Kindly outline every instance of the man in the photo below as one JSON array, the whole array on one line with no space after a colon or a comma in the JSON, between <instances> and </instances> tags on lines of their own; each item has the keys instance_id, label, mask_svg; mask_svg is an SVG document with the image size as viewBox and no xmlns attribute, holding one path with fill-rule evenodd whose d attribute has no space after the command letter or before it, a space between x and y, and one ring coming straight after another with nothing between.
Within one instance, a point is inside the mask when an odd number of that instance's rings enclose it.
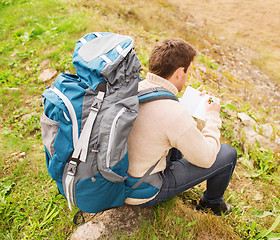
<instances>
[{"instance_id":1,"label":"man","mask_svg":"<svg viewBox=\"0 0 280 240\"><path fill-rule=\"evenodd\" d=\"M220 132L221 120L219 116L220 108L219 100L213 96L213 102L207 102L205 128L201 131L198 130L196 122L179 102L169 99L161 100L140 104L139 113L128 139L129 165L129 175L133 177L140 178L155 164L157 165L152 172L152 176L158 176L161 180L161 186L157 194L148 199L138 198L127 198L125 203L146 207L155 205L172 198L182 192L200 183L207 179L207 188L198 206L199 209L210 208L215 214L228 213L231 209L231 205L223 202L223 194L227 187L235 167L237 156L235 149L225 144L220 145ZM149 61L149 72L145 80L139 82L139 90L142 90L155 87L162 87L176 95L180 91L186 83L189 69L192 61L196 54L195 49L182 39L174 38L170 38L162 41L153 49ZM166 162L166 158L171 148L171 154L170 161ZM159 159L161 160L156 164Z\"/></svg>"}]
</instances>

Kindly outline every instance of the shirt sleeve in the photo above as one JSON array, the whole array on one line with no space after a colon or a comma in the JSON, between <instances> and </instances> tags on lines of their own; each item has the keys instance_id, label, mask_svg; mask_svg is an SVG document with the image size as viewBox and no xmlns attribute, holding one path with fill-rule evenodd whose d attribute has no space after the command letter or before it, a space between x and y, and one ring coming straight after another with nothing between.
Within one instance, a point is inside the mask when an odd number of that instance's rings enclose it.
<instances>
[{"instance_id":1,"label":"shirt sleeve","mask_svg":"<svg viewBox=\"0 0 280 240\"><path fill-rule=\"evenodd\" d=\"M195 165L200 167L207 168L211 167L215 161L218 153L220 149L220 134L221 120L218 112L207 112L206 117L205 126L202 131L199 130L196 123L192 117L186 112L181 111L181 114L174 118L173 127L174 125L173 132L169 131L168 133L168 137L171 145L181 151L184 157L191 163Z\"/></svg>"}]
</instances>

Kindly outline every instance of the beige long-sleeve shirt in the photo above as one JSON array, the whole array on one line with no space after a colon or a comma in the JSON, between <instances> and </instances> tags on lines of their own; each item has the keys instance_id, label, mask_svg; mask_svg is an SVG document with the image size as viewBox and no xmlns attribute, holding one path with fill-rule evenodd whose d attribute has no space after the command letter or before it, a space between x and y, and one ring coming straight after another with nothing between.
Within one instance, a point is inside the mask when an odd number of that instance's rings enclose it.
<instances>
[{"instance_id":1,"label":"beige long-sleeve shirt","mask_svg":"<svg viewBox=\"0 0 280 240\"><path fill-rule=\"evenodd\" d=\"M200 167L207 168L211 167L215 160L220 148L220 133L219 129L221 125L221 120L218 112L206 112L205 128L201 131L197 128L197 123L179 102L172 100L160 100L141 104L139 108L139 114L134 124L128 139L129 168L128 172L131 177L142 177L151 166L152 166L160 159L160 161L152 173L163 171L166 167L166 157L170 149L174 147L181 151L185 158L191 163ZM149 72L147 78L139 83L139 90L142 90L159 86L167 89L175 95L178 93L177 88L169 81ZM126 199L127 204L141 204L151 199Z\"/></svg>"}]
</instances>

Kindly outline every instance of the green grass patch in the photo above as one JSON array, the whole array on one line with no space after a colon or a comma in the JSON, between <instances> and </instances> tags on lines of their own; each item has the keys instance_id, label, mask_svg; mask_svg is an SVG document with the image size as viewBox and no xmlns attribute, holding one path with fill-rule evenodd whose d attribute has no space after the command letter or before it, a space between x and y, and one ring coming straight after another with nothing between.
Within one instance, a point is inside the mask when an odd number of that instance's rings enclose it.
<instances>
[{"instance_id":1,"label":"green grass patch","mask_svg":"<svg viewBox=\"0 0 280 240\"><path fill-rule=\"evenodd\" d=\"M166 37L182 37L198 48L201 39L210 39L201 30L185 24L192 17L181 12L171 4L160 0L150 1L144 0L136 1L100 1L70 0L66 1L42 0L2 0L0 4L0 143L0 239L67 239L75 229L72 223L74 212L68 210L66 201L58 192L55 184L51 179L47 172L40 130L40 116L43 110L40 106L42 92L52 81L43 82L37 79L45 68L55 69L58 73L66 71L75 72L71 59L75 43L88 32L101 31L113 31L134 37L136 51L142 63L141 77L144 77L148 70L148 56L155 43ZM240 101L239 104L231 103L224 104L221 114L223 119L222 136L227 142L238 149L239 160L236 173L225 196L227 201L234 205L233 212L228 216L217 217L207 213L202 213L194 210L194 203L200 199L203 189L197 188L182 194L174 199L154 209L154 220L143 220L140 230L135 232L130 239L257 239L279 236L280 232L279 223L280 206L279 199L279 155L257 144L245 152L234 131L237 112L244 111L257 120L256 109L250 104L246 104ZM200 81L195 62L189 80L192 87L197 87L208 78L215 82L218 78L215 74L221 67L209 56L201 54L197 61L207 67L207 75ZM241 80L226 72L222 72L229 87L240 88ZM223 90L226 96L232 97L230 90ZM209 91L218 89L207 85ZM48 60L47 66L42 65L43 60ZM264 114L273 110L265 109ZM125 234L119 234L125 238Z\"/></svg>"}]
</instances>

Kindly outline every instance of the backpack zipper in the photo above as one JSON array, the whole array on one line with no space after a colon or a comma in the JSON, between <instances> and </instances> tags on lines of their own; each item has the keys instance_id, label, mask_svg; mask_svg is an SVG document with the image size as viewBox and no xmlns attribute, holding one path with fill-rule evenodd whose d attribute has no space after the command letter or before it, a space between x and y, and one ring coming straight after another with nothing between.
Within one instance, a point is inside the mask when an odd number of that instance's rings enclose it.
<instances>
[{"instance_id":1,"label":"backpack zipper","mask_svg":"<svg viewBox=\"0 0 280 240\"><path fill-rule=\"evenodd\" d=\"M67 175L65 179L65 188L66 192L65 193L68 204L70 210L72 210L72 206L71 205L75 206L74 199L74 192L73 194L74 188L74 182L77 166L78 165L77 162L71 160L69 163L67 170Z\"/></svg>"},{"instance_id":2,"label":"backpack zipper","mask_svg":"<svg viewBox=\"0 0 280 240\"><path fill-rule=\"evenodd\" d=\"M74 149L75 149L78 139L78 123L75 111L73 106L69 99L59 90L54 86L53 85L48 88L55 93L61 99L65 105L69 113L70 117L72 121L72 129L73 141L73 145Z\"/></svg>"},{"instance_id":3,"label":"backpack zipper","mask_svg":"<svg viewBox=\"0 0 280 240\"><path fill-rule=\"evenodd\" d=\"M127 111L127 108L125 107L123 107L117 114L113 120L109 136L108 147L106 155L106 167L109 168L110 166L111 152L112 148L112 144L116 129L116 125L118 120L121 116L123 113Z\"/></svg>"}]
</instances>

